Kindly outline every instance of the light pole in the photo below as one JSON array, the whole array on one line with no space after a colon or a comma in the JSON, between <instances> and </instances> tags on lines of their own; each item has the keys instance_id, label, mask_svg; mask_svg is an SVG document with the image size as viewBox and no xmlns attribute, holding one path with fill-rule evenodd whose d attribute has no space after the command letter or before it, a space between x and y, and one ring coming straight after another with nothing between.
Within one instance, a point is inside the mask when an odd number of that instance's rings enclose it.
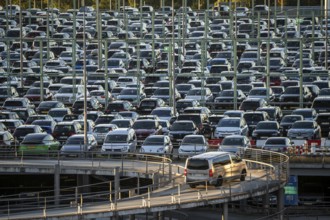
<instances>
[{"instance_id":1,"label":"light pole","mask_svg":"<svg viewBox=\"0 0 330 220\"><path fill-rule=\"evenodd\" d=\"M83 57L84 61L83 72L84 90L84 107L83 111L84 121L84 132L83 130L84 138L84 152L88 151L87 150L87 82L86 63L86 38L85 33L86 35L85 28L85 10L83 13L83 52L84 56ZM85 1L84 4L83 6L85 6ZM74 89L75 91L75 88Z\"/></svg>"}]
</instances>

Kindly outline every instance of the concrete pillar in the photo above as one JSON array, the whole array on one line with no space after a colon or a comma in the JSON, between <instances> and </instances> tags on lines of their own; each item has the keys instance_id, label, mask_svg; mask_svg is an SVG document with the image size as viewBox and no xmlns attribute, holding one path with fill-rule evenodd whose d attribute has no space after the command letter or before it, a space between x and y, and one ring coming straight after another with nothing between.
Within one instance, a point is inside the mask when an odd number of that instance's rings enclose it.
<instances>
[{"instance_id":1,"label":"concrete pillar","mask_svg":"<svg viewBox=\"0 0 330 220\"><path fill-rule=\"evenodd\" d=\"M114 170L114 185L115 195L114 193L115 197L115 202L116 204L118 197L119 199L120 180L120 167L116 167Z\"/></svg>"},{"instance_id":2,"label":"concrete pillar","mask_svg":"<svg viewBox=\"0 0 330 220\"><path fill-rule=\"evenodd\" d=\"M284 212L283 214L284 206L284 188L282 188L278 190L277 195L277 206L279 215L278 218L279 220L283 220Z\"/></svg>"},{"instance_id":3,"label":"concrete pillar","mask_svg":"<svg viewBox=\"0 0 330 220\"><path fill-rule=\"evenodd\" d=\"M153 185L153 189L155 190L159 188L159 173L154 173L152 177Z\"/></svg>"},{"instance_id":4,"label":"concrete pillar","mask_svg":"<svg viewBox=\"0 0 330 220\"><path fill-rule=\"evenodd\" d=\"M263 195L262 202L262 206L264 207L262 207L264 211L264 213L269 213L269 194L267 193Z\"/></svg>"},{"instance_id":5,"label":"concrete pillar","mask_svg":"<svg viewBox=\"0 0 330 220\"><path fill-rule=\"evenodd\" d=\"M165 212L162 211L158 212L158 220L164 220L164 213Z\"/></svg>"},{"instance_id":6,"label":"concrete pillar","mask_svg":"<svg viewBox=\"0 0 330 220\"><path fill-rule=\"evenodd\" d=\"M228 220L228 203L226 202L227 203L223 203L222 206L223 207L222 212L222 220Z\"/></svg>"},{"instance_id":7,"label":"concrete pillar","mask_svg":"<svg viewBox=\"0 0 330 220\"><path fill-rule=\"evenodd\" d=\"M54 201L55 205L59 205L60 195L60 168L59 164L55 164L54 169Z\"/></svg>"},{"instance_id":8,"label":"concrete pillar","mask_svg":"<svg viewBox=\"0 0 330 220\"><path fill-rule=\"evenodd\" d=\"M89 180L89 175L77 175L77 179L78 193L81 194L90 192L90 188L86 186L89 185L90 181Z\"/></svg>"},{"instance_id":9,"label":"concrete pillar","mask_svg":"<svg viewBox=\"0 0 330 220\"><path fill-rule=\"evenodd\" d=\"M241 200L240 201L240 212L241 210L244 214L245 210L245 209L247 205L247 200L245 199Z\"/></svg>"}]
</instances>

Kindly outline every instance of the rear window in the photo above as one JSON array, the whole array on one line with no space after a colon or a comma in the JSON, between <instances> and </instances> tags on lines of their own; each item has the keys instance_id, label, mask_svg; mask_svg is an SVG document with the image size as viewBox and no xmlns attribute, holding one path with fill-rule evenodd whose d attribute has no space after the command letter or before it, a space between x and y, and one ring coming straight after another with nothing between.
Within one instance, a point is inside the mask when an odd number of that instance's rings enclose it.
<instances>
[{"instance_id":1,"label":"rear window","mask_svg":"<svg viewBox=\"0 0 330 220\"><path fill-rule=\"evenodd\" d=\"M187 169L200 170L202 170L209 169L209 165L207 160L201 159L189 159L187 165Z\"/></svg>"}]
</instances>

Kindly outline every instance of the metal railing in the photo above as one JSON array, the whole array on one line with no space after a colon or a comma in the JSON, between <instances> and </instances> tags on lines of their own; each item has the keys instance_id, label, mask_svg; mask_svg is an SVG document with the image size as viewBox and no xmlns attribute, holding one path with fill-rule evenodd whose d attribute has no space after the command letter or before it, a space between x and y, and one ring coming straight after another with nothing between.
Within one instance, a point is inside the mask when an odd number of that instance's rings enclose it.
<instances>
[{"instance_id":1,"label":"metal railing","mask_svg":"<svg viewBox=\"0 0 330 220\"><path fill-rule=\"evenodd\" d=\"M208 186L207 182L205 183L206 187L198 190L189 190L186 184L181 182L174 182L175 178L159 180L143 186L130 187L125 189L113 190L114 181L110 181L101 183L109 186L108 190L103 190L92 192L81 192L83 188L74 187L61 189L60 204L54 204L56 199L54 195L54 191L49 191L30 193L31 198L21 198L15 201L15 195L6 197L0 197L0 218L17 214L34 211L36 218L48 215L48 211L61 210L61 216L76 214L84 214L83 208L86 210L96 205L106 205L106 210L98 210L101 212L109 212L109 206L111 211L118 213L127 209L125 202L134 200L135 208L147 208L151 211L161 206L170 206L169 210L173 209L173 205L179 205L181 206L202 201L206 201L210 204L215 204L221 201L232 201L233 198L239 199L249 197L264 191L282 187L288 181L288 164L289 160L288 156L279 153L255 149L241 149L238 153L245 161L250 172L245 179L244 184L241 182L225 181L224 185L215 189ZM156 175L172 174L177 167L177 174L183 174L183 168L177 165L173 165L170 159L162 157L162 161L167 161L168 168L160 162L159 169L149 173ZM123 157L117 159L124 164L122 169L128 169L124 166L129 164L129 169L133 169L129 163L140 160L137 154L127 154L125 158L132 159L129 161L124 161ZM144 162L156 163L151 158L161 159L157 157L146 155L140 155ZM21 160L17 160L19 166L30 166L26 162L31 161L29 157L24 157L20 165ZM87 160L95 160L95 164L104 162L104 160L96 159L93 156ZM61 166L65 166L64 160L58 157ZM132 178L124 178L119 181L132 181ZM262 172L257 176L253 174L253 170ZM81 187L96 187L100 185L94 184ZM99 164L94 167L99 169ZM173 184L168 184L170 179ZM78 211L73 213L72 210Z\"/></svg>"}]
</instances>

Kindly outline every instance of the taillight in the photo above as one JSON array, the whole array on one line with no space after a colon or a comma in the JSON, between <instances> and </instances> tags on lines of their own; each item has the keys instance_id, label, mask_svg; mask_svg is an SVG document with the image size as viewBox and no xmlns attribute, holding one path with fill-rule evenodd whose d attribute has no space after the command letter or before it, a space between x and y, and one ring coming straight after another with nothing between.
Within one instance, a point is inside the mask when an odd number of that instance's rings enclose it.
<instances>
[{"instance_id":1,"label":"taillight","mask_svg":"<svg viewBox=\"0 0 330 220\"><path fill-rule=\"evenodd\" d=\"M67 135L71 136L75 134L74 132L69 132L69 134Z\"/></svg>"},{"instance_id":2,"label":"taillight","mask_svg":"<svg viewBox=\"0 0 330 220\"><path fill-rule=\"evenodd\" d=\"M213 177L213 170L211 169L209 169L209 177Z\"/></svg>"},{"instance_id":3,"label":"taillight","mask_svg":"<svg viewBox=\"0 0 330 220\"><path fill-rule=\"evenodd\" d=\"M184 169L184 176L187 176L187 169Z\"/></svg>"},{"instance_id":4,"label":"taillight","mask_svg":"<svg viewBox=\"0 0 330 220\"><path fill-rule=\"evenodd\" d=\"M105 98L105 96L101 96L101 98Z\"/></svg>"}]
</instances>

